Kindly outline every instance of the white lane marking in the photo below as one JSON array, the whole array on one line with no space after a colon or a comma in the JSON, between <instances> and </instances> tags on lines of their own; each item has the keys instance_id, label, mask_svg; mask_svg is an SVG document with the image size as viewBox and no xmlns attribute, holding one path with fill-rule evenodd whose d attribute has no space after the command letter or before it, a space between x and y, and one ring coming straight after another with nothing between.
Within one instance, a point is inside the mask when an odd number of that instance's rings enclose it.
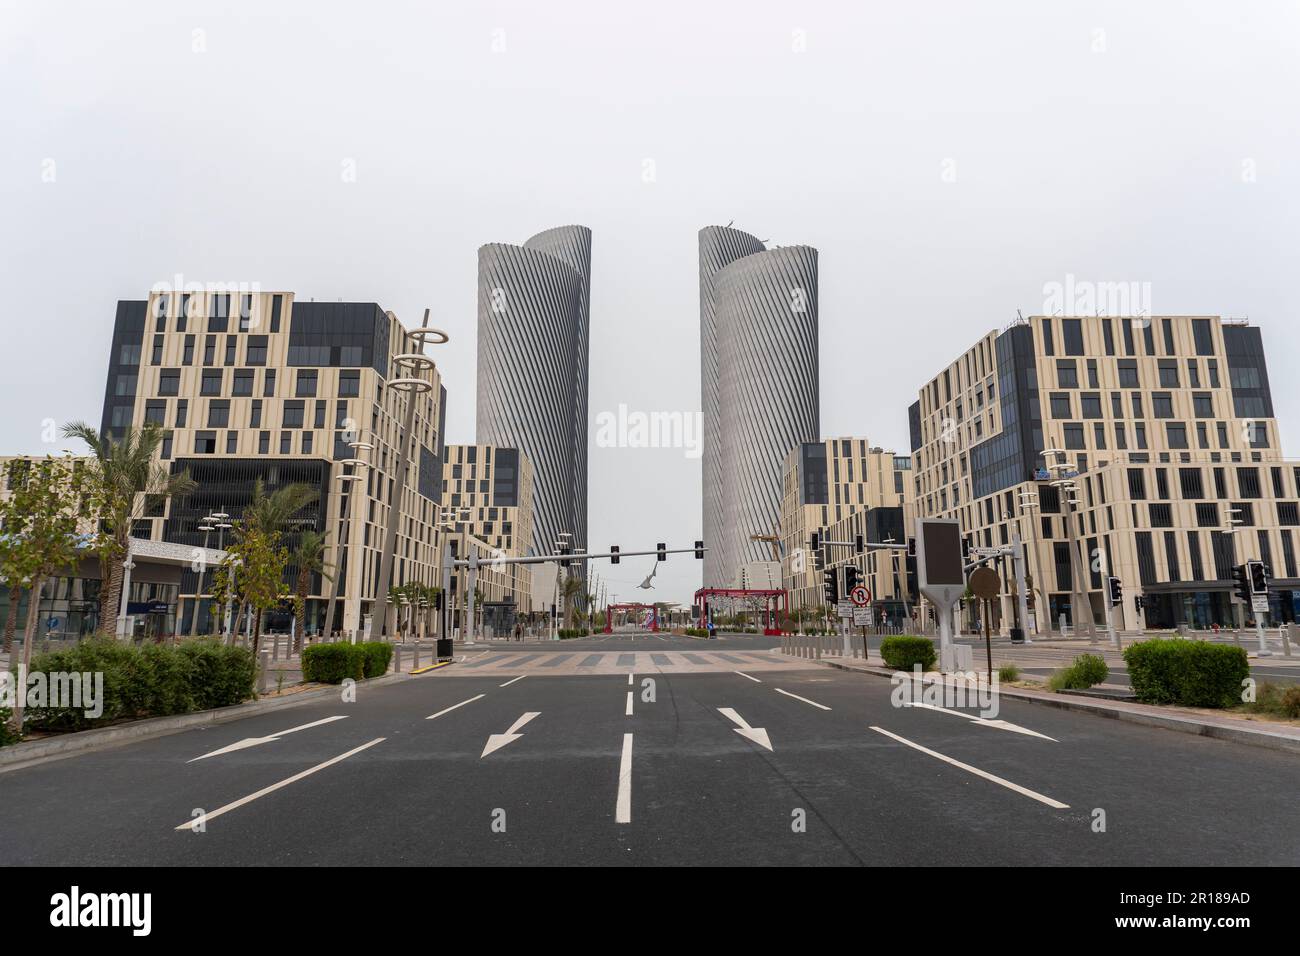
<instances>
[{"instance_id":1,"label":"white lane marking","mask_svg":"<svg viewBox=\"0 0 1300 956\"><path fill-rule=\"evenodd\" d=\"M975 714L971 714L923 702L905 702L902 706L922 708L963 718L983 726L987 726L1036 737L1054 742L1060 742L1054 738L1025 727L1000 719L994 719L982 718Z\"/></svg>"},{"instance_id":2,"label":"white lane marking","mask_svg":"<svg viewBox=\"0 0 1300 956\"><path fill-rule=\"evenodd\" d=\"M504 683L499 685L499 687L503 688L508 686L520 680L529 675L524 674L510 680Z\"/></svg>"},{"instance_id":3,"label":"white lane marking","mask_svg":"<svg viewBox=\"0 0 1300 956\"><path fill-rule=\"evenodd\" d=\"M540 712L526 712L512 724L504 734L490 734L480 759L523 736L517 732L520 728L536 717L540 715Z\"/></svg>"},{"instance_id":4,"label":"white lane marking","mask_svg":"<svg viewBox=\"0 0 1300 956\"><path fill-rule=\"evenodd\" d=\"M625 715L628 716L633 716L633 691L627 691Z\"/></svg>"},{"instance_id":5,"label":"white lane marking","mask_svg":"<svg viewBox=\"0 0 1300 956\"><path fill-rule=\"evenodd\" d=\"M424 719L430 720L435 719L452 711L484 697L483 693L471 698L451 706Z\"/></svg>"},{"instance_id":6,"label":"white lane marking","mask_svg":"<svg viewBox=\"0 0 1300 956\"><path fill-rule=\"evenodd\" d=\"M631 823L631 789L633 734L625 732L620 764L618 788L616 807L616 823Z\"/></svg>"},{"instance_id":7,"label":"white lane marking","mask_svg":"<svg viewBox=\"0 0 1300 956\"><path fill-rule=\"evenodd\" d=\"M633 686L634 681L633 680L633 672L628 672L628 686Z\"/></svg>"},{"instance_id":8,"label":"white lane marking","mask_svg":"<svg viewBox=\"0 0 1300 956\"><path fill-rule=\"evenodd\" d=\"M276 740L286 735L343 719L348 715L336 715L261 737L247 738L192 759L186 762L193 762L210 757L240 750Z\"/></svg>"},{"instance_id":9,"label":"white lane marking","mask_svg":"<svg viewBox=\"0 0 1300 956\"><path fill-rule=\"evenodd\" d=\"M187 822L175 828L177 830L191 830L201 823L204 824L222 815L342 761L387 739L380 737L283 780Z\"/></svg>"},{"instance_id":10,"label":"white lane marking","mask_svg":"<svg viewBox=\"0 0 1300 956\"><path fill-rule=\"evenodd\" d=\"M733 728L738 734L767 749L772 752L770 739L765 729L761 728L752 728L733 708L718 708L720 713L740 726Z\"/></svg>"},{"instance_id":11,"label":"white lane marking","mask_svg":"<svg viewBox=\"0 0 1300 956\"><path fill-rule=\"evenodd\" d=\"M824 711L829 711L833 708L786 691L780 688L773 688L776 692L818 708Z\"/></svg>"},{"instance_id":12,"label":"white lane marking","mask_svg":"<svg viewBox=\"0 0 1300 956\"><path fill-rule=\"evenodd\" d=\"M737 671L733 672L738 675L746 678L754 682L762 683L762 681L743 672Z\"/></svg>"},{"instance_id":13,"label":"white lane marking","mask_svg":"<svg viewBox=\"0 0 1300 956\"><path fill-rule=\"evenodd\" d=\"M932 750L875 725L871 729L914 749L1023 795L1057 809L1067 809L1068 805L997 776Z\"/></svg>"}]
</instances>

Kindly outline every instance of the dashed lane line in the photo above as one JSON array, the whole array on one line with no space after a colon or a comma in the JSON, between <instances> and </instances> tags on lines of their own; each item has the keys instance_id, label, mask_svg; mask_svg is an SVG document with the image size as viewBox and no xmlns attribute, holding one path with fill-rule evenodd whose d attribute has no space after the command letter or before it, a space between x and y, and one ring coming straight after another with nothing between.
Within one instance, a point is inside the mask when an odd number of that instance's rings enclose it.
<instances>
[{"instance_id":1,"label":"dashed lane line","mask_svg":"<svg viewBox=\"0 0 1300 956\"><path fill-rule=\"evenodd\" d=\"M754 682L762 683L762 681L750 675L740 671L734 671L734 673L738 675L748 679Z\"/></svg>"},{"instance_id":2,"label":"dashed lane line","mask_svg":"<svg viewBox=\"0 0 1300 956\"><path fill-rule=\"evenodd\" d=\"M780 688L773 688L776 692L805 703L825 711L830 711L832 708L784 690Z\"/></svg>"},{"instance_id":3,"label":"dashed lane line","mask_svg":"<svg viewBox=\"0 0 1300 956\"><path fill-rule=\"evenodd\" d=\"M620 763L618 788L616 806L616 822L622 824L631 823L631 790L633 739L633 734L625 732Z\"/></svg>"},{"instance_id":4,"label":"dashed lane line","mask_svg":"<svg viewBox=\"0 0 1300 956\"><path fill-rule=\"evenodd\" d=\"M478 694L478 695L456 704L429 716L425 719L430 720L435 719L459 708L468 704L476 701L484 697L484 694Z\"/></svg>"},{"instance_id":5,"label":"dashed lane line","mask_svg":"<svg viewBox=\"0 0 1300 956\"><path fill-rule=\"evenodd\" d=\"M499 687L503 688L508 686L516 682L525 678L528 674L523 674L509 680L504 683L500 684Z\"/></svg>"}]
</instances>

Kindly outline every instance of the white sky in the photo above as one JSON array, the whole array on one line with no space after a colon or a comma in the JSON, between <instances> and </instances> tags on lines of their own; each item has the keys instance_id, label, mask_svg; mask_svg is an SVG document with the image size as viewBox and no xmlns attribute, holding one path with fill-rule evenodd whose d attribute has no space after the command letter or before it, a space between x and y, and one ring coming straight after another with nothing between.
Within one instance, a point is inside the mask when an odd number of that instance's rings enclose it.
<instances>
[{"instance_id":1,"label":"white sky","mask_svg":"<svg viewBox=\"0 0 1300 956\"><path fill-rule=\"evenodd\" d=\"M1042 309L1045 282L1149 282L1154 312L1247 315L1263 327L1284 444L1291 453L1300 400L1288 367L1299 343L1292 296L1300 215L1300 10L1294 2L953 3L663 2L215 3L72 3L0 2L0 282L8 295L0 369L0 452L43 452L42 420L99 419L114 303L179 274L192 281L245 281L319 300L375 300L413 326L426 306L454 340L437 353L450 396L448 441L474 438L476 247L575 221L593 228L591 416L616 408L696 411L699 407L696 230L728 222L778 244L808 243L820 249L823 434L853 435L907 452L906 409L922 382L988 330ZM700 532L699 462L679 450L592 449L590 546L688 545ZM701 567L687 556L671 560L657 577L659 598L688 601ZM631 560L605 572L625 600L649 568ZM356 182L341 181L344 160L355 160Z\"/></svg>"}]
</instances>

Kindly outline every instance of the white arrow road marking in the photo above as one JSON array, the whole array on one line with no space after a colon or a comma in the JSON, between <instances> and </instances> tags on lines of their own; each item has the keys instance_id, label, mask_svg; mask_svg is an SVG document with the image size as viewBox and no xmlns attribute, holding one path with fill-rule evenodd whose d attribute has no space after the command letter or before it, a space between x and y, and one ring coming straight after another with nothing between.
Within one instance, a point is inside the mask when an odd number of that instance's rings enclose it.
<instances>
[{"instance_id":1,"label":"white arrow road marking","mask_svg":"<svg viewBox=\"0 0 1300 956\"><path fill-rule=\"evenodd\" d=\"M766 730L762 728L752 728L733 708L718 708L719 712L740 726L733 728L735 732L769 750L773 750Z\"/></svg>"},{"instance_id":2,"label":"white arrow road marking","mask_svg":"<svg viewBox=\"0 0 1300 956\"><path fill-rule=\"evenodd\" d=\"M518 681L529 675L524 674L510 680L498 686L503 688L508 686Z\"/></svg>"},{"instance_id":3,"label":"white arrow road marking","mask_svg":"<svg viewBox=\"0 0 1300 956\"><path fill-rule=\"evenodd\" d=\"M1068 805L1060 802L1029 789L1020 786L1007 780L937 752L876 726L871 726L871 729L907 746L1004 787L1057 809L1067 809Z\"/></svg>"},{"instance_id":4,"label":"white arrow road marking","mask_svg":"<svg viewBox=\"0 0 1300 956\"><path fill-rule=\"evenodd\" d=\"M235 743L192 759L186 762L192 762L244 749L277 740L283 736L346 718L347 715L336 715L262 737L246 738Z\"/></svg>"},{"instance_id":5,"label":"white arrow road marking","mask_svg":"<svg viewBox=\"0 0 1300 956\"><path fill-rule=\"evenodd\" d=\"M733 672L738 675L746 678L754 682L762 683L762 681L743 672L737 671Z\"/></svg>"},{"instance_id":6,"label":"white arrow road marking","mask_svg":"<svg viewBox=\"0 0 1300 956\"><path fill-rule=\"evenodd\" d=\"M624 736L620 765L618 791L616 805L616 823L631 823L631 789L633 734L627 732Z\"/></svg>"},{"instance_id":7,"label":"white arrow road marking","mask_svg":"<svg viewBox=\"0 0 1300 956\"><path fill-rule=\"evenodd\" d=\"M1055 742L1059 741L1041 733L1001 719L992 719L982 718L975 714L969 714L962 711L954 710L923 702L904 702L903 707L918 707L967 719L981 725L1002 729Z\"/></svg>"},{"instance_id":8,"label":"white arrow road marking","mask_svg":"<svg viewBox=\"0 0 1300 956\"><path fill-rule=\"evenodd\" d=\"M427 720L435 719L452 711L480 699L485 696L483 693L471 698L451 706L445 709L427 717Z\"/></svg>"},{"instance_id":9,"label":"white arrow road marking","mask_svg":"<svg viewBox=\"0 0 1300 956\"><path fill-rule=\"evenodd\" d=\"M774 688L775 692L811 705L825 711L831 711L830 707L810 700L791 693L779 688Z\"/></svg>"},{"instance_id":10,"label":"white arrow road marking","mask_svg":"<svg viewBox=\"0 0 1300 956\"><path fill-rule=\"evenodd\" d=\"M504 734L494 734L490 736L481 755L481 759L486 756L523 736L517 732L520 728L536 717L540 715L540 712L527 712L517 719Z\"/></svg>"},{"instance_id":11,"label":"white arrow road marking","mask_svg":"<svg viewBox=\"0 0 1300 956\"><path fill-rule=\"evenodd\" d=\"M281 781L187 822L175 828L177 830L191 830L200 823L204 824L228 812L269 794L348 758L387 739L380 737L360 746Z\"/></svg>"},{"instance_id":12,"label":"white arrow road marking","mask_svg":"<svg viewBox=\"0 0 1300 956\"><path fill-rule=\"evenodd\" d=\"M633 698L634 696L632 691L627 691L626 701L625 716L633 716L633 705L634 703Z\"/></svg>"}]
</instances>

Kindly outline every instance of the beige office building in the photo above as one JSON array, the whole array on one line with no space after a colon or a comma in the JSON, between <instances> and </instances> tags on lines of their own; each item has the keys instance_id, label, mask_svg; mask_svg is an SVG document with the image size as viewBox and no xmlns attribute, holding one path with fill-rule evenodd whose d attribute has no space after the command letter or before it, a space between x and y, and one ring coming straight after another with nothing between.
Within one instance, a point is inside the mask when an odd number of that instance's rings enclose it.
<instances>
[{"instance_id":1,"label":"beige office building","mask_svg":"<svg viewBox=\"0 0 1300 956\"><path fill-rule=\"evenodd\" d=\"M842 522L849 517L876 511L864 541L878 541L891 533L902 535L905 509L909 509L913 486L910 480L911 458L872 445L867 439L845 437L798 445L787 454L783 467L781 518L782 579L789 594L791 610L821 606L824 602L822 575L808 549L814 532L832 540L852 541L852 537L841 538L826 533L832 529L843 530ZM832 545L826 554L833 565L849 560L851 549ZM864 533L869 528L864 518Z\"/></svg>"},{"instance_id":2,"label":"beige office building","mask_svg":"<svg viewBox=\"0 0 1300 956\"><path fill-rule=\"evenodd\" d=\"M1232 567L1260 557L1273 568L1270 621L1294 621L1300 584L1296 563L1300 463L1282 459L1260 328L1211 315L1137 318L1035 316L986 335L923 386L909 411L916 506L920 515L957 518L973 547L1007 545L1017 531L1027 544L1038 617L1101 624L1105 616L1105 577L1120 577L1125 595L1113 618L1117 628L1137 628L1140 595L1147 627L1229 625L1239 618L1232 597ZM1004 629L1014 613L1009 592L994 613Z\"/></svg>"},{"instance_id":3,"label":"beige office building","mask_svg":"<svg viewBox=\"0 0 1300 956\"><path fill-rule=\"evenodd\" d=\"M481 560L477 580L476 619L479 626L494 633L509 633L517 616L533 613L532 565L494 563L494 558L524 557L532 550L534 514L534 472L528 457L517 449L480 445L447 445L443 471L444 529L453 558L464 559L469 553L471 544L477 546ZM467 600L467 569L450 567L446 577L452 626L463 630Z\"/></svg>"},{"instance_id":4,"label":"beige office building","mask_svg":"<svg viewBox=\"0 0 1300 956\"><path fill-rule=\"evenodd\" d=\"M203 546L206 535L199 528L208 514L221 511L238 520L259 478L270 489L300 481L318 490L320 500L294 517L284 539L291 551L303 529L329 533L329 565L343 569L334 628L350 632L361 629L375 599L392 491L397 477L399 435L405 409L414 400L413 454L401 497L401 514L390 584L400 585L413 580L436 586L446 393L436 368L417 373L394 365L394 357L422 350L397 317L376 304L302 301L289 292L195 290L151 293L146 300L118 302L101 429L111 434L152 420L167 429L160 455L174 470L188 470L199 486L194 495L148 510L135 529L137 538ZM196 590L204 594L211 581L187 570L180 582L177 622L188 633ZM339 463L355 455L349 443L357 439L374 447L357 456L370 462L349 498L337 476L352 469ZM315 576L308 605L308 630L315 633L323 624L331 584ZM389 385L414 374L429 382L429 390L414 395ZM288 628L288 610L263 619L269 628ZM205 598L200 603L200 631L208 630L212 621ZM348 535L340 556L341 521L346 506L350 515ZM390 607L388 628L396 621Z\"/></svg>"}]
</instances>

